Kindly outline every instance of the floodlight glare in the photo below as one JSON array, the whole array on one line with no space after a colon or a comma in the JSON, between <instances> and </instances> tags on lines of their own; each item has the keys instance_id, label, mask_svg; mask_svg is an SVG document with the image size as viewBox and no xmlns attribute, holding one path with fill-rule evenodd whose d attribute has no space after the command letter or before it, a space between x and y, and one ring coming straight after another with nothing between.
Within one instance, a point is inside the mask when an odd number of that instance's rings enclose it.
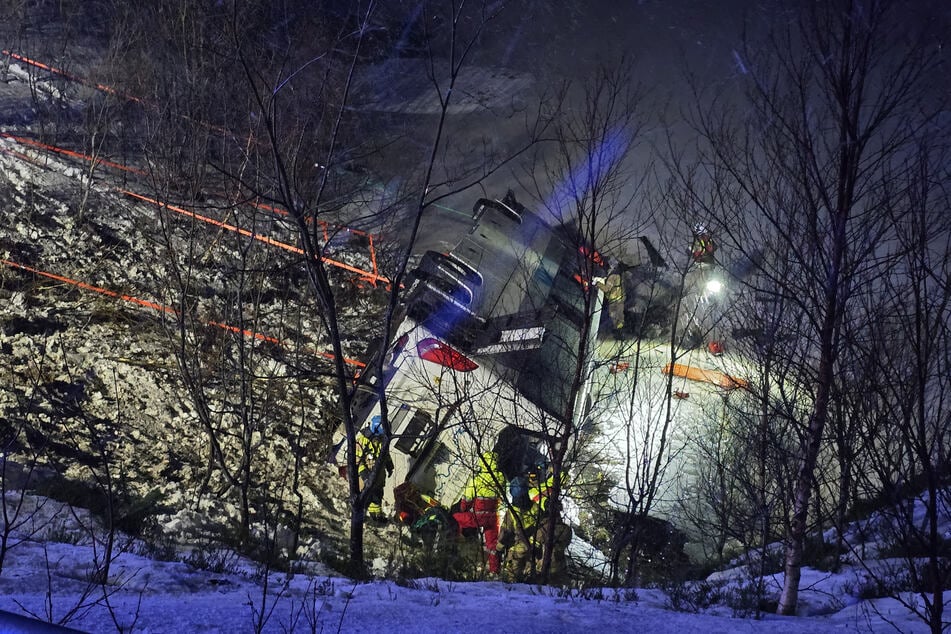
<instances>
[{"instance_id":1,"label":"floodlight glare","mask_svg":"<svg viewBox=\"0 0 951 634\"><path fill-rule=\"evenodd\" d=\"M707 281L706 288L707 292L714 293L719 293L722 289L722 284L719 280L714 279Z\"/></svg>"}]
</instances>

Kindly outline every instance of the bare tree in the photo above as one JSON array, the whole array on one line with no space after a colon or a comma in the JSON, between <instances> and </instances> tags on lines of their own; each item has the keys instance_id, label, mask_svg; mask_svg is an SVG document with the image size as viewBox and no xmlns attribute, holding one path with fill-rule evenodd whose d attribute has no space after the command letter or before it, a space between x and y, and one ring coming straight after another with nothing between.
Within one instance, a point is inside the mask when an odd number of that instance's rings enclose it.
<instances>
[{"instance_id":1,"label":"bare tree","mask_svg":"<svg viewBox=\"0 0 951 634\"><path fill-rule=\"evenodd\" d=\"M610 364L619 364L622 355L631 353L634 346L617 341L600 341L597 316L611 311L613 327L630 333L637 327L619 317L628 306L623 291L616 291L607 299L597 288L598 279L614 273L623 289L634 274L652 271L652 263L640 257L639 238L648 223L638 204L642 185L651 166L635 163L645 120L645 90L633 81L633 63L625 58L599 64L591 78L581 85L565 85L564 105L553 127L550 141L539 145L526 176L527 186L541 207L564 234L575 255L575 267L581 287L576 308L581 329L568 338L553 330L550 338L557 339L563 377L536 377L538 383L547 383L547 389L559 394L557 416L542 421L551 461L551 503L541 521L546 527L540 566L542 580L548 579L562 498L570 469L580 470L583 465L581 453L586 425L618 406L612 400L617 396L605 384L600 395L593 386ZM651 452L649 462L665 463L665 437ZM627 403L634 398L632 386L631 393L619 395ZM629 451L627 467L635 461ZM638 346L632 356L641 359ZM638 376L638 366L628 376ZM617 331L609 337L622 336Z\"/></svg>"},{"instance_id":2,"label":"bare tree","mask_svg":"<svg viewBox=\"0 0 951 634\"><path fill-rule=\"evenodd\" d=\"M809 526L816 472L831 411L843 344L843 326L850 318L862 288L872 283L888 259L881 246L894 231L887 209L890 184L905 174L901 165L935 111L934 95L928 93L927 82L940 58L938 50L924 32L891 17L902 14L894 3L847 1L811 7L798 15L780 11L758 47L748 44L736 54L745 81L747 110L737 110L723 94L712 110L697 110L696 122L703 142L700 159L724 206L703 211L718 220L717 228L729 248L750 255L762 247L765 257L757 259L757 291L784 299L802 325L794 334L809 345L797 361L812 392L801 422L797 472L786 544L785 583L777 611L790 615L796 608L804 542Z\"/></svg>"},{"instance_id":3,"label":"bare tree","mask_svg":"<svg viewBox=\"0 0 951 634\"><path fill-rule=\"evenodd\" d=\"M12 382L30 386L28 390L20 387L10 389L16 393L17 410L11 411L0 441L0 491L3 501L0 513L0 574L8 553L20 543L45 527L37 520L38 511L42 511L42 505L37 509L27 502L26 492L40 477L41 463L46 453L46 439L37 430L34 422L28 414L42 398L37 380L33 378L24 383Z\"/></svg>"},{"instance_id":4,"label":"bare tree","mask_svg":"<svg viewBox=\"0 0 951 634\"><path fill-rule=\"evenodd\" d=\"M935 632L945 631L944 590L951 576L940 526L949 509L948 486L948 451L951 441L948 413L951 305L951 264L949 260L948 175L939 166L947 161L947 137L938 131L922 147L912 164L916 169L908 178L905 195L892 200L891 212L896 226L895 263L878 290L876 302L881 308L878 319L871 324L865 344L860 347L867 367L876 368L868 389L878 422L874 444L870 448L871 473L882 503L880 528L905 563L904 577L921 602L909 601L898 592L893 593Z\"/></svg>"},{"instance_id":5,"label":"bare tree","mask_svg":"<svg viewBox=\"0 0 951 634\"><path fill-rule=\"evenodd\" d=\"M222 170L248 194L284 208L301 255L300 259L315 305L313 309L321 328L321 336L332 354L332 383L346 437L350 504L350 559L356 573L363 571L363 524L371 490L361 489L356 466L354 400L359 383L354 368L346 362L349 352L344 343L354 334L325 256L327 247L322 229L333 199L331 167L343 164L347 149L356 147L365 152L369 146L356 144L349 105L357 76L378 13L375 1L355 4L345 16L339 16L336 30L309 47L288 48L279 37L270 48L274 56L266 60L249 43L259 36L248 33L239 5L233 6L228 50L242 74L242 85L253 113L249 121L244 171ZM460 2L429 8L415 16L408 24L422 33L431 53L424 65L436 107L426 151L419 169L410 174L411 193L400 220L408 230L387 276L388 292L379 329L371 337L385 343L390 339L409 260L425 209L443 196L466 187L490 170L484 163L474 172L436 174L436 167L448 151L444 135L457 84L483 32L501 9L501 4ZM385 394L381 393L384 426L389 429ZM382 355L378 367L363 374L364 378L382 372ZM316 104L303 89L322 97ZM391 201L382 201L376 212L384 210Z\"/></svg>"}]
</instances>

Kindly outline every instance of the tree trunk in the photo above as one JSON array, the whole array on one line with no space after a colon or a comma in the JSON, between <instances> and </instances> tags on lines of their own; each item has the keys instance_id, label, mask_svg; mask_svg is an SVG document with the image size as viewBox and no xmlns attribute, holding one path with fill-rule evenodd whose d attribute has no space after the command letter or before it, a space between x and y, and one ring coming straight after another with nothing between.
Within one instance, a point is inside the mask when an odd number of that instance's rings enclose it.
<instances>
[{"instance_id":1,"label":"tree trunk","mask_svg":"<svg viewBox=\"0 0 951 634\"><path fill-rule=\"evenodd\" d=\"M362 577L365 573L364 550L364 530L365 510L363 506L356 500L351 511L350 522L350 535L349 544L350 564L353 569L351 573L358 577Z\"/></svg>"},{"instance_id":2,"label":"tree trunk","mask_svg":"<svg viewBox=\"0 0 951 634\"><path fill-rule=\"evenodd\" d=\"M839 313L836 309L838 294L834 281L828 294L827 311L822 330L819 370L817 379L818 388L812 415L804 436L800 467L797 475L795 493L793 499L793 510L786 542L784 584L777 607L777 613L781 615L792 615L796 612L805 538L807 529L809 505L813 488L814 472L820 450L823 433L828 415L829 403L833 379L834 351L833 341Z\"/></svg>"}]
</instances>

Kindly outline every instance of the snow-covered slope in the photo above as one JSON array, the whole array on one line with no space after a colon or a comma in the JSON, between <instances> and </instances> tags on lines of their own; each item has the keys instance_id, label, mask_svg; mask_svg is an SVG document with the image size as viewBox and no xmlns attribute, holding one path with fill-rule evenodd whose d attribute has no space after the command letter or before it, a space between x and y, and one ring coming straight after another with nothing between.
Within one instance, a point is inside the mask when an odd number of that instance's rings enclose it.
<instances>
[{"instance_id":1,"label":"snow-covered slope","mask_svg":"<svg viewBox=\"0 0 951 634\"><path fill-rule=\"evenodd\" d=\"M26 503L39 509L41 532L31 534L28 525L17 531L0 576L0 610L46 620L91 632L392 632L458 632L567 633L585 631L710 633L715 632L924 632L929 630L895 599L859 600L851 596L862 573L854 567L835 574L807 570L804 576L803 608L826 616L738 618L722 598L742 587L746 577L738 570L707 581L709 606L693 605L694 611L671 611L672 596L658 589L621 590L598 588L573 590L496 582L458 583L429 578L401 581L354 582L313 563L294 576L266 571L259 565L210 544L204 551L179 551L180 562L155 559L156 554L169 558L174 552L159 553L134 539L112 563L104 584L93 563L101 556L87 536L93 520L83 511L73 512L52 501L32 496ZM22 631L0 611L0 631Z\"/></svg>"}]
</instances>

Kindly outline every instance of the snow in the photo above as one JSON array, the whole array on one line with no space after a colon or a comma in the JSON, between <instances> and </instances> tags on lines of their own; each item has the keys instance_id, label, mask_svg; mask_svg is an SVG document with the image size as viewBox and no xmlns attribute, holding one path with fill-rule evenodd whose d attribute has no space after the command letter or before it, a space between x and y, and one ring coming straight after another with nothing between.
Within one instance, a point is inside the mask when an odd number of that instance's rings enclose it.
<instances>
[{"instance_id":1,"label":"snow","mask_svg":"<svg viewBox=\"0 0 951 634\"><path fill-rule=\"evenodd\" d=\"M208 534L201 515L184 511L164 519L164 534L192 540L190 547L178 545L165 554L134 540L121 540L105 583L95 583L96 561L102 561L103 539L90 537L91 519L81 511L70 511L44 498L29 498L32 509L47 505L31 524L16 527L0 571L0 610L59 623L88 632L289 632L329 631L352 632L576 632L586 630L672 632L735 632L928 631L923 622L895 599L859 600L855 595L864 584L862 567L856 566L835 574L805 569L799 617L780 617L766 613L761 620L738 617L722 596L740 591L749 578L741 568L724 571L706 580L719 599L693 612L672 610L673 597L659 589L568 589L496 582L464 583L436 579L353 581L313 562L291 578L277 572L265 576L257 563L241 558L221 546L194 543L194 535ZM101 324L88 324L72 343L70 331L44 336L46 345L81 355L71 364L81 368L83 359L120 359L130 352L151 350L143 337L119 336ZM162 431L148 421L165 420L156 410L165 391L158 376L121 366L104 366L100 372L136 387L122 391L139 399L144 414L141 431L132 426L130 433L153 438ZM7 180L17 185L38 181L41 175L35 168L4 155ZM16 357L24 361L34 357L33 347L40 339L17 334L4 337ZM27 294L13 291L5 309L16 315L29 314ZM30 242L39 238L37 225L17 224L10 230ZM0 614L0 631L25 631L11 617ZM189 421L186 406L179 402L173 420ZM774 595L783 581L776 575L767 580ZM167 486L167 502L177 501L180 491ZM109 407L109 400L93 395L93 404ZM223 502L214 516L228 516L228 505ZM339 520L341 508L320 511ZM4 501L11 505L18 495L8 489ZM187 424L165 433L184 434ZM43 176L63 175L55 166ZM590 548L580 559L590 561L594 553ZM75 250L69 254L74 264L79 261ZM383 561L375 569L393 568ZM68 220L70 214L58 213L56 217ZM127 351L117 356L115 346Z\"/></svg>"},{"instance_id":2,"label":"snow","mask_svg":"<svg viewBox=\"0 0 951 634\"><path fill-rule=\"evenodd\" d=\"M260 565L219 547L165 553L166 560L153 558L144 543L119 537L122 552L111 560L107 583L97 583L96 562L103 561L103 541L88 513L36 495L23 498L31 521L15 528L0 576L0 618L0 632L26 632L13 615L24 615L89 632L242 632L259 630L266 632L530 632L628 631L698 633L725 632L924 632L928 629L895 599L860 601L851 595L862 575L851 567L835 574L804 568L800 612L809 616L783 617L765 613L760 620L737 614L722 600L695 612L672 610L672 596L660 589L566 588L497 582L453 582L435 578L357 581L337 575L320 563L304 563L303 572L292 575L264 571ZM720 597L741 589L749 576L739 567L708 577L709 596ZM188 529L187 514L170 521L185 533ZM777 593L781 576L765 579ZM8 492L7 505L19 500L18 495Z\"/></svg>"},{"instance_id":3,"label":"snow","mask_svg":"<svg viewBox=\"0 0 951 634\"><path fill-rule=\"evenodd\" d=\"M0 611L0 632L24 630L14 615L26 615L90 632L298 632L321 631L360 632L575 632L587 630L665 632L925 632L929 628L895 598L860 600L868 575L857 562L835 574L807 568L803 572L799 617L764 614L760 620L737 614L725 597L738 593L751 581L742 566L719 572L691 588L694 604L659 588L616 589L602 588L573 589L497 582L454 582L432 579L353 581L316 562L305 562L298 574L265 573L259 564L201 538L216 530L209 518L233 517L235 510L226 500L202 501L200 512L183 510L163 519L162 535L177 537L164 546L121 538L104 584L96 581L103 559L104 540L90 514L38 496L26 496L28 522L15 527L0 565ZM158 473L169 465L160 448L195 436L194 416L187 403L170 397L169 379L160 372L143 372L143 363L156 364L161 350L145 327L117 329L114 324L87 323L84 314L75 315L75 297L62 293L20 292L13 284L1 313L19 318L56 319L66 330L54 333L0 333L0 340L6 347L4 380L15 386L14 370L26 377L29 364L47 357L50 367L86 368L90 375L104 376L140 415L126 419L130 439L123 462ZM138 250L117 262L104 258L104 236L117 235L136 241L155 210L123 200L107 187L92 188L105 202L94 220L104 235L82 233L69 207L50 193L33 206L35 191L71 191L86 173L65 159L43 154L8 139L0 139L5 229L0 257L16 260L28 252L37 266L112 289L146 286L147 269ZM339 494L332 509L308 491L307 505L324 525L339 521L346 509ZM23 95L32 75L14 62L5 71L19 80L2 85L6 93ZM108 418L118 399L91 390L90 411ZM184 507L183 491L168 481L162 485L166 504ZM18 107L8 116L18 132L33 119L28 108ZM571 545L579 560L591 562L599 553L578 539ZM777 574L765 579L771 596L777 595L783 578ZM341 486L318 472L312 488ZM301 550L325 555L333 549L316 542ZM686 418L699 408L696 397L681 404ZM617 426L606 425L605 437L627 432L619 417ZM364 268L371 266L362 252L346 262ZM4 503L17 503L20 492L4 489ZM350 307L352 318L370 312L357 303ZM876 570L887 570L888 561L863 562ZM370 528L367 541L385 539L393 533L375 534ZM393 569L392 562L377 560L374 570ZM37 85L59 96L54 85L41 82ZM611 461L623 463L623 457L605 452ZM849 533L848 541L859 544L858 534ZM350 245L342 234L336 248ZM68 374L50 377L69 383ZM675 603L695 611L672 610ZM305 323L300 330L318 332Z\"/></svg>"}]
</instances>

